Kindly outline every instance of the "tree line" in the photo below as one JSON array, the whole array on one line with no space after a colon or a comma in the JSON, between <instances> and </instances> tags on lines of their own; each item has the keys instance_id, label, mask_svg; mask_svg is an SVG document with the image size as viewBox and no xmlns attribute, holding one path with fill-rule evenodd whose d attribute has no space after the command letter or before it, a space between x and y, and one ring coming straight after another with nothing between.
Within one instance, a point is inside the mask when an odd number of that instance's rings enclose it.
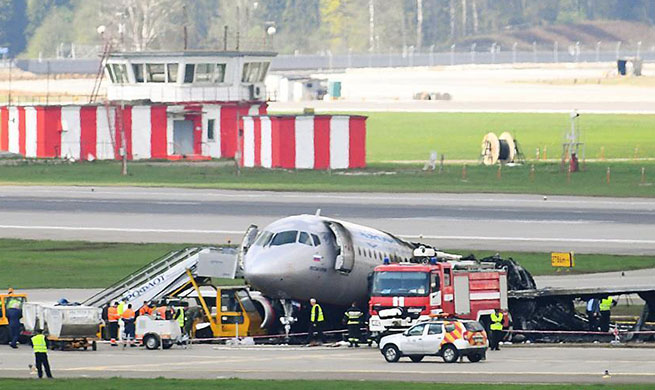
<instances>
[{"instance_id":1,"label":"tree line","mask_svg":"<svg viewBox=\"0 0 655 390\"><path fill-rule=\"evenodd\" d=\"M240 49L272 48L283 53L314 53L318 52L347 53L399 51L411 47L418 50L446 48L453 43L513 29L600 20L624 20L655 24L655 1L649 0L193 0L0 0L0 47L8 47L11 56L52 57L60 44L97 45L110 40L115 49L130 50L180 50L186 47L190 49L236 49L238 40Z\"/></svg>"}]
</instances>

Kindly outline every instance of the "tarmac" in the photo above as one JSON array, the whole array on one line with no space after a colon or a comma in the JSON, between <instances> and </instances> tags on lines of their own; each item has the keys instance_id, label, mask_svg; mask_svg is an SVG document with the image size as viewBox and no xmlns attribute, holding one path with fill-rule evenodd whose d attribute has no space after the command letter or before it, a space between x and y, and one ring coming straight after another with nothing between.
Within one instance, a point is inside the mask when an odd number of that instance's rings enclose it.
<instances>
[{"instance_id":1,"label":"tarmac","mask_svg":"<svg viewBox=\"0 0 655 390\"><path fill-rule=\"evenodd\" d=\"M163 242L220 244L239 242L248 226L253 223L262 228L277 219L296 214L313 214L320 208L322 215L342 219L387 231L409 240L434 245L440 248L529 251L573 251L579 253L655 255L655 199L609 198L492 194L440 194L326 193L268 192L179 189L172 188L4 186L0 189L0 237L8 238L129 242Z\"/></svg>"},{"instance_id":2,"label":"tarmac","mask_svg":"<svg viewBox=\"0 0 655 390\"><path fill-rule=\"evenodd\" d=\"M413 363L404 357L397 363L387 363L376 348L363 347L356 349L341 347L192 345L188 350L175 346L169 350L150 351L140 348L111 347L103 343L96 351L49 351L49 358L54 377L75 377L183 378L206 379L225 378L270 379L378 380L439 382L550 383L655 383L655 349L604 347L593 348L540 346L503 348L497 352L488 352L487 360L477 363L463 362L448 364L436 357L427 357L422 363ZM7 349L0 354L0 377L28 378L36 376L28 371L28 365L34 361L30 347L22 346L14 352L7 346L1 346ZM610 378L602 378L606 369L610 372Z\"/></svg>"}]
</instances>

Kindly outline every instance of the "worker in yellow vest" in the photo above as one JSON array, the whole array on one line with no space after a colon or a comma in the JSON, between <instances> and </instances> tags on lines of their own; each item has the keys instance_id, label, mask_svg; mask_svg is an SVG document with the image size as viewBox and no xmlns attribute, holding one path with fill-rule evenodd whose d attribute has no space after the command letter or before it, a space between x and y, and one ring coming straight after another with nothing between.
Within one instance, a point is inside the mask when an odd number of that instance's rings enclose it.
<instances>
[{"instance_id":1,"label":"worker in yellow vest","mask_svg":"<svg viewBox=\"0 0 655 390\"><path fill-rule=\"evenodd\" d=\"M490 342L490 350L500 351L499 344L503 336L503 325L504 315L497 307L494 312L490 315L491 319L490 329L491 333Z\"/></svg>"},{"instance_id":2,"label":"worker in yellow vest","mask_svg":"<svg viewBox=\"0 0 655 390\"><path fill-rule=\"evenodd\" d=\"M308 334L306 342L307 344L311 343L313 339L315 334L318 335L319 339L322 343L324 342L323 327L325 320L322 308L313 297L310 300L311 307L310 314L310 325L308 330Z\"/></svg>"},{"instance_id":3,"label":"worker in yellow vest","mask_svg":"<svg viewBox=\"0 0 655 390\"><path fill-rule=\"evenodd\" d=\"M611 308L618 303L612 299L614 298L607 296L600 300L599 308L600 316L600 332L608 332L609 330L610 322Z\"/></svg>"},{"instance_id":4,"label":"worker in yellow vest","mask_svg":"<svg viewBox=\"0 0 655 390\"><path fill-rule=\"evenodd\" d=\"M38 373L38 377L41 378L43 377L43 369L45 369L46 376L49 378L52 378L50 367L48 360L47 351L47 342L45 337L41 329L36 329L36 334L31 338L31 342L35 356L35 363Z\"/></svg>"}]
</instances>

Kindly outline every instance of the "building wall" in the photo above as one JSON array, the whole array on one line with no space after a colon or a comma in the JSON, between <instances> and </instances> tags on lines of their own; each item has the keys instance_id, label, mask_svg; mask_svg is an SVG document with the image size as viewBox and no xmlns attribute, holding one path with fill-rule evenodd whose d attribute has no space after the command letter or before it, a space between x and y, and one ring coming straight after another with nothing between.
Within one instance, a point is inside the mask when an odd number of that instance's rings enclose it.
<instances>
[{"instance_id":1,"label":"building wall","mask_svg":"<svg viewBox=\"0 0 655 390\"><path fill-rule=\"evenodd\" d=\"M242 119L243 136L241 140L242 155L241 164L246 167L284 168L289 169L337 169L362 168L366 166L366 117L358 116L305 115L301 116L247 116Z\"/></svg>"},{"instance_id":2,"label":"building wall","mask_svg":"<svg viewBox=\"0 0 655 390\"><path fill-rule=\"evenodd\" d=\"M119 158L122 145L121 122L124 129L126 141L125 145L128 159L164 159L174 157L173 128L175 119L193 121L193 155L216 158L233 158L237 150L237 119L242 116L266 114L267 107L265 103L228 103L212 102L211 104L127 105L122 108L116 105L109 106L97 105L69 106L22 106L0 107L0 151L8 151L29 157L48 158L59 157L79 160L110 159ZM210 119L214 120L214 140L207 139L207 129Z\"/></svg>"}]
</instances>

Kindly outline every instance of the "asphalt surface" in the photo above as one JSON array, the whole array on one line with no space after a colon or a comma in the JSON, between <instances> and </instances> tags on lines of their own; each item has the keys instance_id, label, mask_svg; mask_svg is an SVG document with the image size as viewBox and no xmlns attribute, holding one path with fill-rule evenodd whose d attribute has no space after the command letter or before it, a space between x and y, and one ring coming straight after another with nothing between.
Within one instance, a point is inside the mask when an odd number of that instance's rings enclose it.
<instances>
[{"instance_id":1,"label":"asphalt surface","mask_svg":"<svg viewBox=\"0 0 655 390\"><path fill-rule=\"evenodd\" d=\"M309 379L391 380L402 381L476 382L601 383L645 383L655 381L655 349L554 347L505 348L498 352L489 352L487 360L479 363L462 362L454 364L446 364L440 358L429 357L420 363L412 363L406 358L395 364L386 363L376 348L363 347L358 349L319 347L242 347L196 345L186 350L176 346L169 350L150 351L140 348L113 348L101 344L98 351L49 351L49 359L55 377L89 377L194 378ZM22 346L15 352L7 346L1 346L7 349L0 354L0 377L33 378L27 367L34 360L30 347ZM611 378L603 379L604 370L610 370Z\"/></svg>"},{"instance_id":2,"label":"asphalt surface","mask_svg":"<svg viewBox=\"0 0 655 390\"><path fill-rule=\"evenodd\" d=\"M72 187L35 187L5 186L0 188L0 237L66 240L202 243L217 244L240 241L244 231L252 223L262 227L279 218L300 213L313 213L320 208L322 214L378 228L411 240L424 242L444 248L537 251L572 251L583 253L655 254L655 200L634 198L545 197L534 195L461 194L375 194L345 193L325 194L282 192L258 192L156 188Z\"/></svg>"}]
</instances>

